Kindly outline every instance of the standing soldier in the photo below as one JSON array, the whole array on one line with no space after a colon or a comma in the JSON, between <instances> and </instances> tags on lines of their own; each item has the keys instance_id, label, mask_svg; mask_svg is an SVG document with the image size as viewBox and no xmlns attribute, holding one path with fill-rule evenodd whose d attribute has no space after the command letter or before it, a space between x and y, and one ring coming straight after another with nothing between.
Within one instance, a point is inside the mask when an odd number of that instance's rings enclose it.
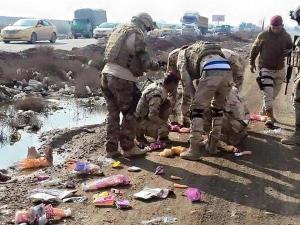
<instances>
[{"instance_id":1,"label":"standing soldier","mask_svg":"<svg viewBox=\"0 0 300 225\"><path fill-rule=\"evenodd\" d=\"M253 74L256 70L255 60L259 54L259 64L257 82L259 86L263 93L263 111L267 117L266 126L273 126L275 121L273 110L273 101L277 96L280 91L285 75L285 70L284 66L285 62L285 58L291 50L293 45L291 37L284 29L282 17L277 15L272 17L270 27L269 29L260 33L257 37L252 47L250 58L250 69Z\"/></svg>"},{"instance_id":2,"label":"standing soldier","mask_svg":"<svg viewBox=\"0 0 300 225\"><path fill-rule=\"evenodd\" d=\"M106 149L108 157L114 157L119 156L118 147L119 142L123 151L123 155L127 157L145 154L145 152L138 148L134 142L136 127L136 120L134 115L139 97L139 91L136 85L138 77L142 76L148 70L158 70L160 66L158 62L151 61L149 55L146 50L145 33L154 29L155 25L150 15L146 13L141 13L133 17L130 24L125 24L116 29L109 38L105 51L105 65L102 71L101 86L107 104L108 112L106 128ZM120 124L120 112L123 116L121 126Z\"/></svg>"},{"instance_id":3,"label":"standing soldier","mask_svg":"<svg viewBox=\"0 0 300 225\"><path fill-rule=\"evenodd\" d=\"M142 96L137 106L136 113L137 123L138 121L137 130L137 140L142 143L146 143L147 141L145 135L153 138L159 141L169 141L168 135L169 131L168 124L167 124L169 116L171 112L171 105L168 99L168 95L172 94L177 88L179 78L171 73L167 73L162 84L157 82L151 84L143 91Z\"/></svg>"},{"instance_id":4,"label":"standing soldier","mask_svg":"<svg viewBox=\"0 0 300 225\"><path fill-rule=\"evenodd\" d=\"M181 73L183 84L187 84L188 91L194 95L190 109L191 126L190 147L189 151L182 153L180 157L190 160L198 160L200 157L201 147L204 147L204 140L203 136L204 132L204 113L210 109L212 118L212 128L209 134L207 149L210 154L216 154L217 148L217 143L220 138L222 125L224 106L225 108L226 98L229 94L233 80L230 64L223 54L219 45L212 43L202 42L198 42L179 52L177 64ZM194 92L192 88L195 80L197 84L197 88Z\"/></svg>"},{"instance_id":5,"label":"standing soldier","mask_svg":"<svg viewBox=\"0 0 300 225\"><path fill-rule=\"evenodd\" d=\"M296 60L292 60L290 61L294 64L291 65L298 68L298 72L294 81L293 102L295 110L295 131L292 136L283 139L280 141L284 144L291 145L300 145L300 37L298 37L295 44L296 45L296 49L294 53L293 53ZM292 19L297 21L299 26L300 24L300 7L298 7L297 10L291 13L291 17Z\"/></svg>"}]
</instances>

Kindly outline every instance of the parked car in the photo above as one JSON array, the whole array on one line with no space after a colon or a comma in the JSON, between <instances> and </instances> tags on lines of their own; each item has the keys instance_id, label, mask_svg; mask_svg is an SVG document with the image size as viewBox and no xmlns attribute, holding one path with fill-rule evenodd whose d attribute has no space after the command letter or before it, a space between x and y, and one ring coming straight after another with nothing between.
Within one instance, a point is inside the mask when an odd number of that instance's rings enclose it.
<instances>
[{"instance_id":1,"label":"parked car","mask_svg":"<svg viewBox=\"0 0 300 225\"><path fill-rule=\"evenodd\" d=\"M28 42L33 44L37 41L49 40L51 43L55 43L57 38L57 30L55 26L48 21L47 20L31 19L20 19L12 25L6 27L1 30L1 36L3 40L4 43L8 43L11 41L28 41Z\"/></svg>"},{"instance_id":2,"label":"parked car","mask_svg":"<svg viewBox=\"0 0 300 225\"><path fill-rule=\"evenodd\" d=\"M113 31L119 24L120 23L112 23L106 22L101 24L96 28L95 28L93 32L93 36L95 39L99 38L106 37L110 36Z\"/></svg>"}]
</instances>

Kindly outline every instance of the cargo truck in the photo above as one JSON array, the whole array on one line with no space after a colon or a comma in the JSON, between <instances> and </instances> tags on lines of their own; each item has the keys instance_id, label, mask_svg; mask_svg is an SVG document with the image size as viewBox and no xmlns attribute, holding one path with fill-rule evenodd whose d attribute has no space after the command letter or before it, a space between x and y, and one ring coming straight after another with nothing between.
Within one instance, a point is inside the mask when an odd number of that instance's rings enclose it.
<instances>
[{"instance_id":1,"label":"cargo truck","mask_svg":"<svg viewBox=\"0 0 300 225\"><path fill-rule=\"evenodd\" d=\"M199 33L203 35L207 33L208 29L208 19L207 17L199 16L201 15L197 12L192 12L185 12L182 18L181 17L182 29L182 33L186 33L193 32L196 34L200 34Z\"/></svg>"},{"instance_id":2,"label":"cargo truck","mask_svg":"<svg viewBox=\"0 0 300 225\"><path fill-rule=\"evenodd\" d=\"M76 39L79 37L93 38L93 31L96 27L102 23L107 21L106 11L101 9L96 9L98 10L92 9L87 8L85 9L79 9L74 11L74 18L71 22L71 31L74 38Z\"/></svg>"}]
</instances>

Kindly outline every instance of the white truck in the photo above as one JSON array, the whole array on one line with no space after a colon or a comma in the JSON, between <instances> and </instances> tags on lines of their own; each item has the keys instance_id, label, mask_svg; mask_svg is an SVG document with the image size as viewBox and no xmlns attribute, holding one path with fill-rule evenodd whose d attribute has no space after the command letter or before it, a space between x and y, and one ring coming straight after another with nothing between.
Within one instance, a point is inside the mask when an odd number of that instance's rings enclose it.
<instances>
[{"instance_id":1,"label":"white truck","mask_svg":"<svg viewBox=\"0 0 300 225\"><path fill-rule=\"evenodd\" d=\"M200 16L199 12L189 11L187 13L186 11L181 19L182 27L182 34L194 34L198 35L202 34L203 35L207 33L208 29L208 18L206 17Z\"/></svg>"}]
</instances>

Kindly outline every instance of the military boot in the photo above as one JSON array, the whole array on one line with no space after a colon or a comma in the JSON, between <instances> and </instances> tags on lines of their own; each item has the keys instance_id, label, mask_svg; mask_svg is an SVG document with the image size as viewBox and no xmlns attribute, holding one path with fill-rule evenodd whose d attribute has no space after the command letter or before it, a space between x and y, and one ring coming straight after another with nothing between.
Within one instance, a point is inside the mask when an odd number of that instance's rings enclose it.
<instances>
[{"instance_id":1,"label":"military boot","mask_svg":"<svg viewBox=\"0 0 300 225\"><path fill-rule=\"evenodd\" d=\"M205 145L201 142L199 143L190 144L190 146L189 150L186 151L180 154L180 157L183 159L192 161L196 161L200 160L201 152L203 149L204 151Z\"/></svg>"},{"instance_id":2,"label":"military boot","mask_svg":"<svg viewBox=\"0 0 300 225\"><path fill-rule=\"evenodd\" d=\"M213 136L214 135L209 135L209 137L208 141L206 145L206 149L209 153L211 155L216 155L218 153L217 149L218 139Z\"/></svg>"},{"instance_id":3,"label":"military boot","mask_svg":"<svg viewBox=\"0 0 300 225\"><path fill-rule=\"evenodd\" d=\"M266 109L267 122L266 120L265 125L269 127L270 127L274 126L275 120L273 113L273 109L271 107L270 109Z\"/></svg>"}]
</instances>

